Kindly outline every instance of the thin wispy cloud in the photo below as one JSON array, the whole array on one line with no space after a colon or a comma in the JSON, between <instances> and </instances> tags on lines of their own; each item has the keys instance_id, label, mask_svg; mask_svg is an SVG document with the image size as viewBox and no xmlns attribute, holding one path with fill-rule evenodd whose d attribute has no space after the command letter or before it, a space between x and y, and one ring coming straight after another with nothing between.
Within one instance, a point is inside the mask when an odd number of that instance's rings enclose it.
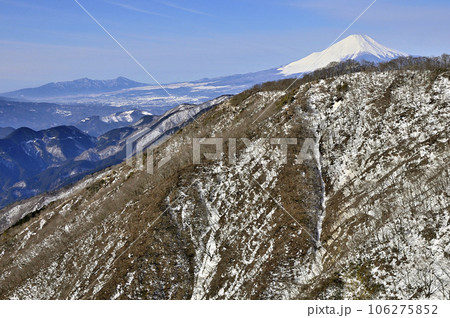
<instances>
[{"instance_id":1,"label":"thin wispy cloud","mask_svg":"<svg viewBox=\"0 0 450 318\"><path fill-rule=\"evenodd\" d=\"M51 10L52 8L47 7L43 6L35 5L19 1L4 0L0 0L0 4L4 4L19 7L21 8L32 9L42 10L41 9L47 10Z\"/></svg>"},{"instance_id":2,"label":"thin wispy cloud","mask_svg":"<svg viewBox=\"0 0 450 318\"><path fill-rule=\"evenodd\" d=\"M126 4L123 3L106 0L103 1L106 3L116 6L132 11L146 14L151 15L164 17L168 17L168 16L157 12L151 11Z\"/></svg>"},{"instance_id":3,"label":"thin wispy cloud","mask_svg":"<svg viewBox=\"0 0 450 318\"><path fill-rule=\"evenodd\" d=\"M338 2L334 0L323 0L319 2L317 1L305 0L307 1L290 1L286 3L282 3L280 4L287 5L293 7L312 9L333 9L337 7L343 7L347 6L351 4L356 4L361 1L349 0L342 0Z\"/></svg>"},{"instance_id":4,"label":"thin wispy cloud","mask_svg":"<svg viewBox=\"0 0 450 318\"><path fill-rule=\"evenodd\" d=\"M197 10L190 8L183 7L175 4L164 1L157 1L160 3L168 7L191 13L199 15L207 16L211 16L210 14Z\"/></svg>"},{"instance_id":5,"label":"thin wispy cloud","mask_svg":"<svg viewBox=\"0 0 450 318\"><path fill-rule=\"evenodd\" d=\"M434 23L438 21L443 23L448 21L448 4L441 3L430 7L429 5L421 3L403 2L385 2L382 7L378 4L371 9L369 14L364 16L364 21L380 24L380 22L408 22L421 21L422 25L426 23ZM357 8L362 8L365 4L369 4L374 0L343 0L339 1L333 0L324 0L320 1L308 0L297 1L292 0L279 4L295 8L308 10L331 17L347 19L353 15L353 11L357 11Z\"/></svg>"},{"instance_id":6,"label":"thin wispy cloud","mask_svg":"<svg viewBox=\"0 0 450 318\"><path fill-rule=\"evenodd\" d=\"M62 44L51 43L53 44L34 42L19 41L1 40L0 38L0 45L3 45L12 51L15 47L17 49L16 53L21 50L32 50L30 51L41 49L45 49L48 55L48 50L53 49L58 49L77 50L81 52L84 51L91 51L97 53L104 53L111 52L110 48L106 48L87 46L82 46ZM2 54L5 51L2 47Z\"/></svg>"}]
</instances>

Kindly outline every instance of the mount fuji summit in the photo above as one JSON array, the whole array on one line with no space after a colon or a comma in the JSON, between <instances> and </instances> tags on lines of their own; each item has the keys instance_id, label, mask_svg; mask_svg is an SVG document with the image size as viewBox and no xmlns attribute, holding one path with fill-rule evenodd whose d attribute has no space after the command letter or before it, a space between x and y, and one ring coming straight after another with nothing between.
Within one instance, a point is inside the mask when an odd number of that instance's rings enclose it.
<instances>
[{"instance_id":1,"label":"mount fuji summit","mask_svg":"<svg viewBox=\"0 0 450 318\"><path fill-rule=\"evenodd\" d=\"M367 35L356 35L351 35L320 52L313 53L301 59L280 67L252 73L234 75L210 79L206 79L193 83L200 83L205 87L216 87L222 89L221 93L233 94L238 92L255 84L287 78L300 77L306 74L325 67L334 62L341 62L349 60L355 60L359 62L366 61L376 63L385 62L396 58L409 56L408 54L389 48L377 42Z\"/></svg>"},{"instance_id":2,"label":"mount fuji summit","mask_svg":"<svg viewBox=\"0 0 450 318\"><path fill-rule=\"evenodd\" d=\"M334 44L325 50L320 52L315 52L300 60L296 61L277 69L282 74L288 76L295 74L308 73L327 66L328 65L333 62L341 62L347 60L365 61L377 63L386 61L400 57L406 57L408 54L388 48L380 44L367 35L351 35L337 43Z\"/></svg>"}]
</instances>

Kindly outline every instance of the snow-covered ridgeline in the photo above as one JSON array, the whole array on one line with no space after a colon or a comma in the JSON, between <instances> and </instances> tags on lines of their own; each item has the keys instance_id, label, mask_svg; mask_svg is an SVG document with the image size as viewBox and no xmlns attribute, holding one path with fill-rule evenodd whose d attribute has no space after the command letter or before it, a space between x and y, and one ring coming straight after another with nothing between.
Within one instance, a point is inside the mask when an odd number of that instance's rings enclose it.
<instances>
[{"instance_id":1,"label":"snow-covered ridgeline","mask_svg":"<svg viewBox=\"0 0 450 318\"><path fill-rule=\"evenodd\" d=\"M106 123L116 123L123 122L130 123L134 122L137 118L144 116L152 115L153 114L147 111L134 110L130 110L132 111L128 111L117 113L116 113L106 116L100 118L100 120Z\"/></svg>"}]
</instances>

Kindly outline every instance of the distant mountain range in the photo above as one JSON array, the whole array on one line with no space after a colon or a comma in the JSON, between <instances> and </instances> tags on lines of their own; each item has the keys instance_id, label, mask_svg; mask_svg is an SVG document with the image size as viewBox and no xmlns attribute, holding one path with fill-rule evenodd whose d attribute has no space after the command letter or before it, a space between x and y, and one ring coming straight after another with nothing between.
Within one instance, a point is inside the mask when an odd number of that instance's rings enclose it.
<instances>
[{"instance_id":1,"label":"distant mountain range","mask_svg":"<svg viewBox=\"0 0 450 318\"><path fill-rule=\"evenodd\" d=\"M91 104L99 104L114 106L125 106L142 109L165 107L172 107L184 103L200 103L225 94L234 94L259 83L291 77L297 77L328 65L334 62L339 62L351 59L359 61L365 60L376 63L407 55L407 54L385 47L366 35L351 35L323 51L314 53L304 58L284 66L252 73L234 75L181 83L166 84L161 87L157 85L152 85L136 82L122 77L112 80L99 81L85 78L69 82L51 83L35 88L22 89L17 91L0 94L9 98L60 103ZM156 113L155 109L151 109L151 113Z\"/></svg>"},{"instance_id":2,"label":"distant mountain range","mask_svg":"<svg viewBox=\"0 0 450 318\"><path fill-rule=\"evenodd\" d=\"M126 143L129 138L133 138L145 149L162 141L189 123L198 115L231 97L223 96L199 105L192 105L184 104L172 109L161 116L136 111L117 113L113 115L94 119L90 118L87 122L98 120L105 124L110 123L114 125L120 124L128 126L111 130L97 138L91 136L72 126L61 126L39 131L35 131L28 128L19 128L0 141L0 208L19 200L27 198L46 191L53 190L80 179L87 174L92 173L123 161L126 156ZM145 116L135 121L141 115ZM137 153L135 148L132 154Z\"/></svg>"},{"instance_id":3,"label":"distant mountain range","mask_svg":"<svg viewBox=\"0 0 450 318\"><path fill-rule=\"evenodd\" d=\"M110 80L92 80L88 78L84 78L72 81L59 82L55 83L49 83L39 87L22 89L8 93L2 95L6 97L20 99L35 99L68 96L74 96L90 94L97 94L110 92L142 86L147 86L148 84L141 83L133 81L124 77L120 77Z\"/></svg>"},{"instance_id":4,"label":"distant mountain range","mask_svg":"<svg viewBox=\"0 0 450 318\"><path fill-rule=\"evenodd\" d=\"M6 137L11 130L23 127L27 127L36 130L42 130L63 125L72 125L93 136L98 136L110 130L126 126L135 122L144 116L152 113L147 111L132 109L128 109L128 107L120 108L121 112L117 112L118 108L104 105L86 105L82 104L68 105L64 105L52 103L15 101L0 99L0 127L11 127L9 128L0 128L0 138ZM160 115L168 108L162 107L157 109L156 114Z\"/></svg>"},{"instance_id":5,"label":"distant mountain range","mask_svg":"<svg viewBox=\"0 0 450 318\"><path fill-rule=\"evenodd\" d=\"M36 130L41 130L62 125L72 125L84 119L94 115L103 116L107 116L116 112L118 108L109 106L97 105L96 106L79 104L71 105L62 105L54 103L34 102L15 101L0 99L0 127L11 127L15 128L26 127Z\"/></svg>"},{"instance_id":6,"label":"distant mountain range","mask_svg":"<svg viewBox=\"0 0 450 318\"><path fill-rule=\"evenodd\" d=\"M88 149L93 148L96 144L96 139L84 133L72 126L61 126L41 131L37 131L27 128L21 128L16 130L3 139L0 139L0 202L9 202L13 199L31 196L40 193L39 189L32 189L27 186L27 181L50 167L58 166L67 161L73 159Z\"/></svg>"}]
</instances>

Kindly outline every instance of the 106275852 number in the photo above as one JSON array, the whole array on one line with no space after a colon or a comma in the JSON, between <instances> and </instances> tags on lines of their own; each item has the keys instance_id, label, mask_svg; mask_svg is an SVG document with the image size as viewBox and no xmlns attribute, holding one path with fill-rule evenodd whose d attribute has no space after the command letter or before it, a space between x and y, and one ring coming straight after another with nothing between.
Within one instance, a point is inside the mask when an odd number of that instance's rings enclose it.
<instances>
[{"instance_id":1,"label":"106275852 number","mask_svg":"<svg viewBox=\"0 0 450 318\"><path fill-rule=\"evenodd\" d=\"M439 313L437 312L438 308L437 305L373 305L369 304L369 314L372 315L414 315L412 314L419 315L436 315Z\"/></svg>"}]
</instances>

